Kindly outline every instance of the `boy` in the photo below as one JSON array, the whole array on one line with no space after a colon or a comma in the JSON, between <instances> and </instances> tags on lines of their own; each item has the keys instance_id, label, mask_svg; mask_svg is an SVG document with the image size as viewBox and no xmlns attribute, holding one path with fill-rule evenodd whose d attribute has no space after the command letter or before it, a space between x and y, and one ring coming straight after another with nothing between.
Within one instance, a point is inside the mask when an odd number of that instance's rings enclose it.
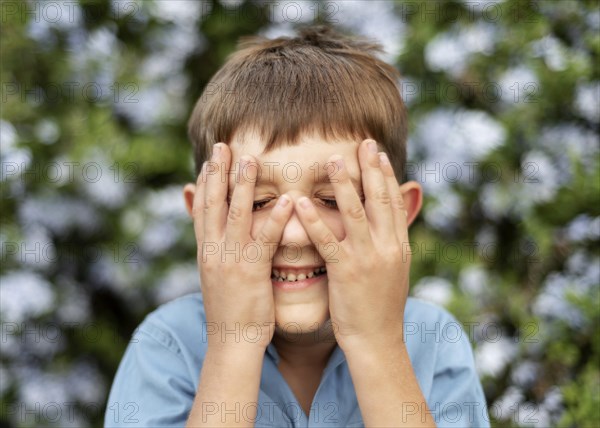
<instances>
[{"instance_id":1,"label":"boy","mask_svg":"<svg viewBox=\"0 0 600 428\"><path fill-rule=\"evenodd\" d=\"M485 400L474 366L469 340L464 333L443 335L456 321L441 308L407 297L410 260L407 228L421 210L422 189L415 181L403 182L407 120L397 84L398 71L373 56L381 47L367 41L347 38L322 27L304 29L297 38L246 39L212 79L191 116L188 133L194 145L198 179L184 188L185 205L194 222L202 292L172 301L148 316L138 329L122 361L109 397L105 426L254 426L261 427L302 426L488 426Z\"/></svg>"}]
</instances>

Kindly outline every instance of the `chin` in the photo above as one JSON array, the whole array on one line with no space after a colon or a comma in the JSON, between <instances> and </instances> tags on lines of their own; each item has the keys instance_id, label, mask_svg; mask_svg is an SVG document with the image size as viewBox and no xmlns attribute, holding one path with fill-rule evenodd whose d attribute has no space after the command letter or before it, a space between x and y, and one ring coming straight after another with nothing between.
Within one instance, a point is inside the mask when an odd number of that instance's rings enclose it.
<instances>
[{"instance_id":1,"label":"chin","mask_svg":"<svg viewBox=\"0 0 600 428\"><path fill-rule=\"evenodd\" d=\"M290 342L299 341L310 337L318 340L319 336L318 332L326 329L329 324L329 309L327 287L317 287L313 290L305 290L299 293L274 292L276 329L275 333L283 339Z\"/></svg>"}]
</instances>

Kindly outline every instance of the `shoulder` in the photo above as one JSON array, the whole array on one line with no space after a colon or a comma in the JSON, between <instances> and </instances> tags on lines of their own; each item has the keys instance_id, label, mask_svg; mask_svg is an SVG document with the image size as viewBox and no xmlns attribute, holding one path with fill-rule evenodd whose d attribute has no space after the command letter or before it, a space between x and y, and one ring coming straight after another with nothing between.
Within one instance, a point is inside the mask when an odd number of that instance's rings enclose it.
<instances>
[{"instance_id":1,"label":"shoulder","mask_svg":"<svg viewBox=\"0 0 600 428\"><path fill-rule=\"evenodd\" d=\"M487 413L486 401L476 369L470 339L463 326L456 318L445 309L434 304L414 298L408 298L405 310L404 335L407 348L422 391L428 403L429 408L435 413L437 427L472 426L489 427L489 417Z\"/></svg>"},{"instance_id":2,"label":"shoulder","mask_svg":"<svg viewBox=\"0 0 600 428\"><path fill-rule=\"evenodd\" d=\"M444 308L432 303L413 297L408 297L405 309L405 322L412 323L410 322L416 323L434 324L458 323L454 316Z\"/></svg>"},{"instance_id":3,"label":"shoulder","mask_svg":"<svg viewBox=\"0 0 600 428\"><path fill-rule=\"evenodd\" d=\"M458 365L473 365L473 359L472 350L469 337L462 324L450 313L445 309L439 306L413 297L409 297L406 305L404 321L404 337L411 357L420 360L429 360L432 365L439 368L447 363L452 363Z\"/></svg>"},{"instance_id":4,"label":"shoulder","mask_svg":"<svg viewBox=\"0 0 600 428\"><path fill-rule=\"evenodd\" d=\"M161 305L148 315L143 323L164 323L168 324L185 322L189 322L191 317L197 320L205 320L203 301L202 296L200 292L197 292L185 295L168 302Z\"/></svg>"},{"instance_id":5,"label":"shoulder","mask_svg":"<svg viewBox=\"0 0 600 428\"><path fill-rule=\"evenodd\" d=\"M197 387L199 375L206 348L206 341L203 342L202 327L205 318L202 299L200 293L193 293L159 306L156 310L149 314L135 331L117 371L109 396L105 417L105 426L183 426L189 412ZM125 415L122 410L129 410L128 405L134 405L134 412Z\"/></svg>"},{"instance_id":6,"label":"shoulder","mask_svg":"<svg viewBox=\"0 0 600 428\"><path fill-rule=\"evenodd\" d=\"M461 330L463 329L462 325L458 322L454 316L444 308L433 303L413 297L409 297L404 311L404 324L416 328L428 328L429 332L433 327L439 330L444 329L451 329L455 328Z\"/></svg>"},{"instance_id":7,"label":"shoulder","mask_svg":"<svg viewBox=\"0 0 600 428\"><path fill-rule=\"evenodd\" d=\"M138 339L150 337L175 353L182 354L187 350L201 344L202 338L207 336L202 332L206 330L206 321L203 302L201 293L197 292L180 297L162 305L146 316L134 333L134 338Z\"/></svg>"}]
</instances>

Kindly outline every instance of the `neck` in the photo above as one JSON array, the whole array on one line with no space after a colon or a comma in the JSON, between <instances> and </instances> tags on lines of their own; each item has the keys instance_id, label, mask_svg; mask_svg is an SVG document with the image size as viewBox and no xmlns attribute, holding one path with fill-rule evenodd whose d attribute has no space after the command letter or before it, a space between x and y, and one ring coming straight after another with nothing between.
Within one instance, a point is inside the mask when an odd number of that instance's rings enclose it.
<instances>
[{"instance_id":1,"label":"neck","mask_svg":"<svg viewBox=\"0 0 600 428\"><path fill-rule=\"evenodd\" d=\"M277 350L280 360L289 366L297 367L308 366L325 368L329 359L336 345L334 338L333 333L324 331L322 335L319 330L319 334L315 333L306 333L308 334L293 337L288 334L281 335L276 333L273 338L273 344ZM316 340L317 337L323 340Z\"/></svg>"}]
</instances>

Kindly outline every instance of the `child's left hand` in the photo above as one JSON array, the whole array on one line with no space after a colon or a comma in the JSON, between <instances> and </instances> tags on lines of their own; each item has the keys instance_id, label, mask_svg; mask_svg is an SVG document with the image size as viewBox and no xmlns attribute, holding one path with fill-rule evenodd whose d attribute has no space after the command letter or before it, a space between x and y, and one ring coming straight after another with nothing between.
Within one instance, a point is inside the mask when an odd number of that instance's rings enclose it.
<instances>
[{"instance_id":1,"label":"child's left hand","mask_svg":"<svg viewBox=\"0 0 600 428\"><path fill-rule=\"evenodd\" d=\"M300 198L296 204L298 215L308 234L326 263L328 282L330 315L337 342L344 351L369 346L384 347L392 341L403 341L403 319L408 290L410 260L410 248L408 244L407 216L401 191L391 166L385 155L380 159L375 142L367 139L359 145L358 154L365 200L364 208L340 156L334 155L329 160L338 163L340 168L335 171L335 180L331 180L346 235L340 242L322 220L309 198ZM375 147L374 151L369 151L369 142ZM338 250L331 257L333 245Z\"/></svg>"}]
</instances>

